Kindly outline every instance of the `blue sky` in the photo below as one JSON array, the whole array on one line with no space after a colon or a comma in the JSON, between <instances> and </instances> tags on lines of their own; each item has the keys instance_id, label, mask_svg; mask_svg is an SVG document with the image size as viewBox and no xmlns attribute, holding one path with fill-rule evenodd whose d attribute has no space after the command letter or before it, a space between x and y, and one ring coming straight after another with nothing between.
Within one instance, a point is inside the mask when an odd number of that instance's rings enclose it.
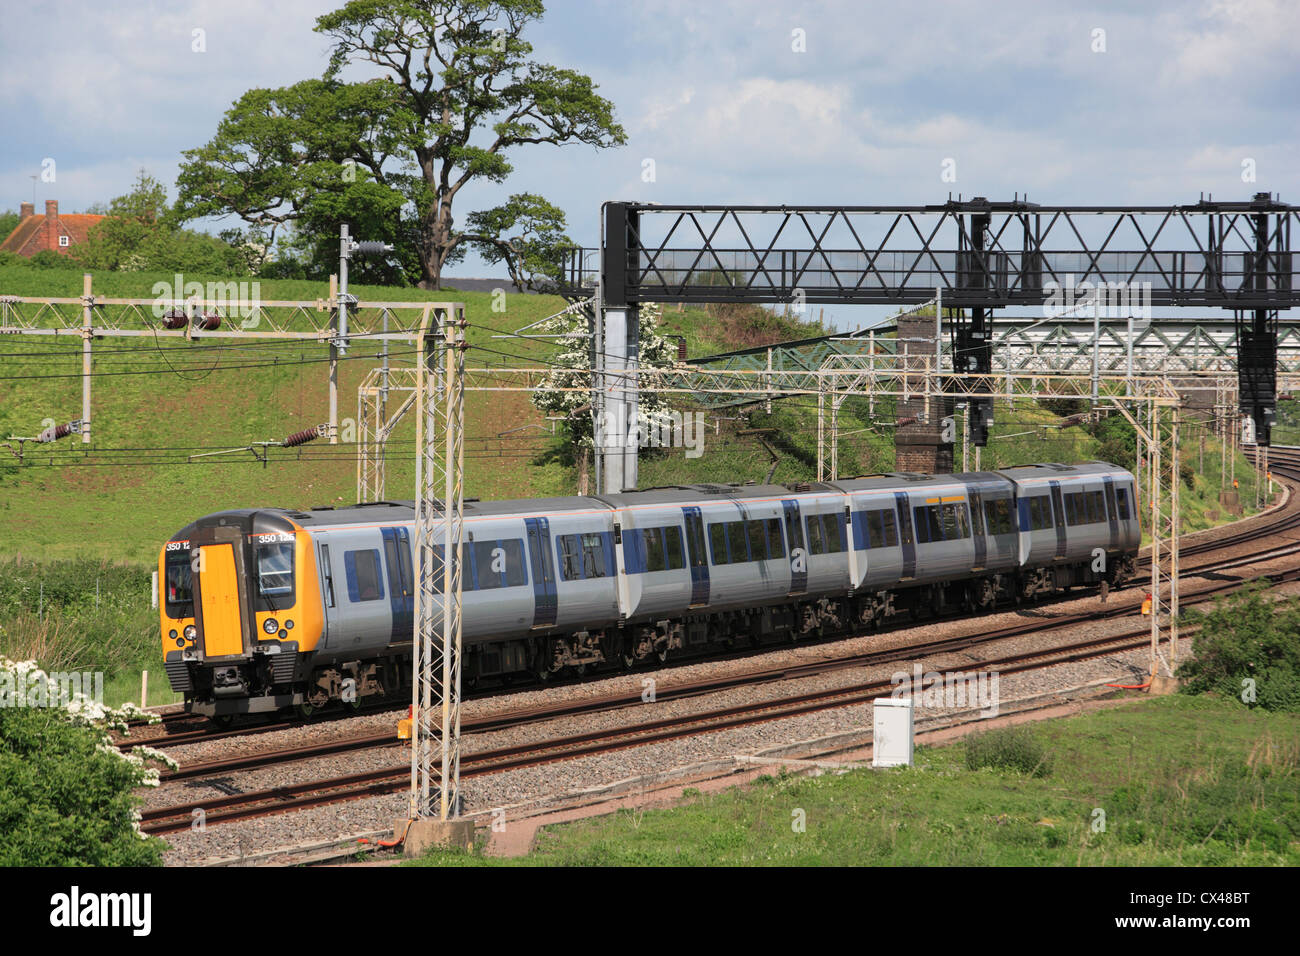
<instances>
[{"instance_id":1,"label":"blue sky","mask_svg":"<svg viewBox=\"0 0 1300 956\"><path fill-rule=\"evenodd\" d=\"M529 35L538 59L588 72L616 106L630 139L623 149L523 147L514 154L517 171L504 186L478 186L457 198L458 217L516 191L538 191L566 210L575 240L595 241L601 201L882 204L944 201L950 191L999 199L1020 192L1041 203L1167 203L1195 201L1202 192L1237 200L1266 189L1294 202L1300 199L1298 157L1300 3L1269 0L1122 3L722 2L718 1L555 2ZM32 199L32 176L48 156L57 162L57 182L36 184L36 201L56 197L65 212L123 193L140 166L172 185L181 151L206 141L229 104L248 87L285 85L322 72L328 43L311 30L316 16L337 6L327 0L181 0L138 3L57 0L7 9L0 41L0 209ZM206 53L190 51L195 28L206 30ZM1242 182L1242 161L1254 159L1257 183ZM941 181L944 159L955 160L956 183ZM655 160L655 182L642 181L643 160ZM796 29L804 32L806 53L791 49ZM457 272L483 274L472 260Z\"/></svg>"}]
</instances>

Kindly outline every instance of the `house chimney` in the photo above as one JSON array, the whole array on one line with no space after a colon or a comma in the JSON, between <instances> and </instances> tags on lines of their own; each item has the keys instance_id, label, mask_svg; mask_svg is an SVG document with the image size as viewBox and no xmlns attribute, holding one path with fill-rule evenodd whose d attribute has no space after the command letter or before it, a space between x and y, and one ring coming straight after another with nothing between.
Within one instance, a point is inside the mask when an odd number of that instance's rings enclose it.
<instances>
[{"instance_id":1,"label":"house chimney","mask_svg":"<svg viewBox=\"0 0 1300 956\"><path fill-rule=\"evenodd\" d=\"M20 203L20 221L26 219L34 214L34 207L32 203L26 202Z\"/></svg>"},{"instance_id":2,"label":"house chimney","mask_svg":"<svg viewBox=\"0 0 1300 956\"><path fill-rule=\"evenodd\" d=\"M58 205L57 200L45 200L45 216L43 226L44 235L43 250L59 251L58 239L60 232L58 216Z\"/></svg>"}]
</instances>

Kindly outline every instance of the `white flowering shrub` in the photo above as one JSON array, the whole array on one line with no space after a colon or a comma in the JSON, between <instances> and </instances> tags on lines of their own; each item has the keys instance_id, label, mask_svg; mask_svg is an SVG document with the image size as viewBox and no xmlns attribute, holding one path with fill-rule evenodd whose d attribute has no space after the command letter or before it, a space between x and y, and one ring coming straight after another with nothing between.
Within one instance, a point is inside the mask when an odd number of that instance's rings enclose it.
<instances>
[{"instance_id":1,"label":"white flowering shrub","mask_svg":"<svg viewBox=\"0 0 1300 956\"><path fill-rule=\"evenodd\" d=\"M0 844L0 866L65 865L159 865L164 844L160 839L147 837L139 830L139 802L132 792L136 787L159 785L159 765L175 768L175 761L155 749L140 745L123 754L109 737L108 730L127 731L130 720L156 722L159 718L131 705L112 709L78 691L64 698L58 681L31 661L13 661L0 656L0 832L7 836Z\"/></svg>"}]
</instances>

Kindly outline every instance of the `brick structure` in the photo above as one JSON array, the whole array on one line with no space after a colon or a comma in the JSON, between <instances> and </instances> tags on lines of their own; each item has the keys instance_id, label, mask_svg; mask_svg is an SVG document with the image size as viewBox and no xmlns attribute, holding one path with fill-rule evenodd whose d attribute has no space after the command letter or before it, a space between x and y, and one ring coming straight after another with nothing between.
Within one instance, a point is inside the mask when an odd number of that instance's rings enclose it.
<instances>
[{"instance_id":1,"label":"brick structure","mask_svg":"<svg viewBox=\"0 0 1300 956\"><path fill-rule=\"evenodd\" d=\"M0 251L12 252L29 258L46 249L66 255L73 246L85 241L91 228L105 217L101 215L87 214L60 215L57 200L46 200L44 215L36 215L32 203L23 202L20 207L20 222L14 230L0 245Z\"/></svg>"},{"instance_id":2,"label":"brick structure","mask_svg":"<svg viewBox=\"0 0 1300 956\"><path fill-rule=\"evenodd\" d=\"M926 412L926 401L924 397L898 402L898 419L909 424L900 425L895 429L896 470L933 474L952 473L954 465L954 444L943 440L943 419L953 415L953 403L951 399L932 400L929 423L922 421ZM918 356L916 362L908 361L908 367L924 368L923 356L933 359L935 347L935 323L933 318L908 318L898 320L899 352ZM924 378L918 375L915 386L919 391L924 385Z\"/></svg>"}]
</instances>

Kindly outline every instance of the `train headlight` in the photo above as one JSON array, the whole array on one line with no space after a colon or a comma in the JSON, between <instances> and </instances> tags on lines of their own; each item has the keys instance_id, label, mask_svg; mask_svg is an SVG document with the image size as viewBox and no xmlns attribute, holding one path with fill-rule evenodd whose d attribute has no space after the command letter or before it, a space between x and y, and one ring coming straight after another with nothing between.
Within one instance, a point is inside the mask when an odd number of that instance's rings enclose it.
<instances>
[{"instance_id":1,"label":"train headlight","mask_svg":"<svg viewBox=\"0 0 1300 956\"><path fill-rule=\"evenodd\" d=\"M284 625L286 629L291 630L294 628L294 621L290 619L285 621Z\"/></svg>"},{"instance_id":2,"label":"train headlight","mask_svg":"<svg viewBox=\"0 0 1300 956\"><path fill-rule=\"evenodd\" d=\"M178 638L178 633L176 629L171 629L169 633L169 638L174 640Z\"/></svg>"},{"instance_id":3,"label":"train headlight","mask_svg":"<svg viewBox=\"0 0 1300 956\"><path fill-rule=\"evenodd\" d=\"M279 623L273 618L267 618L263 624L263 628L266 633L272 635L277 633L279 629Z\"/></svg>"},{"instance_id":4,"label":"train headlight","mask_svg":"<svg viewBox=\"0 0 1300 956\"><path fill-rule=\"evenodd\" d=\"M192 641L196 639L197 635L197 630L195 625L187 625L184 629L184 635L186 639Z\"/></svg>"}]
</instances>

